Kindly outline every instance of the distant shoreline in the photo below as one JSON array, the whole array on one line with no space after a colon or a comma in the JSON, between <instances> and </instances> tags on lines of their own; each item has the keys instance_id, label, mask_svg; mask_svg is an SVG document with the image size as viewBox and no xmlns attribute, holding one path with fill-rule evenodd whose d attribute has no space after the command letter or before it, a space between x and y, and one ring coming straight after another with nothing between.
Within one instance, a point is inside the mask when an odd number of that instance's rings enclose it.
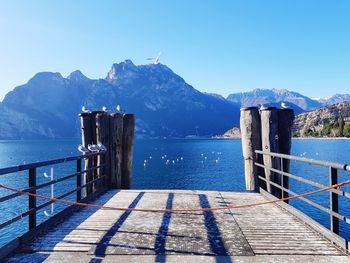
<instances>
[{"instance_id":1,"label":"distant shoreline","mask_svg":"<svg viewBox=\"0 0 350 263\"><path fill-rule=\"evenodd\" d=\"M300 140L308 139L323 140L350 140L350 137L293 137L293 139Z\"/></svg>"},{"instance_id":2,"label":"distant shoreline","mask_svg":"<svg viewBox=\"0 0 350 263\"><path fill-rule=\"evenodd\" d=\"M350 137L292 137L292 139L297 140L350 140ZM226 139L237 140L242 138L232 137L222 137L216 136L214 137L209 138L212 139Z\"/></svg>"}]
</instances>

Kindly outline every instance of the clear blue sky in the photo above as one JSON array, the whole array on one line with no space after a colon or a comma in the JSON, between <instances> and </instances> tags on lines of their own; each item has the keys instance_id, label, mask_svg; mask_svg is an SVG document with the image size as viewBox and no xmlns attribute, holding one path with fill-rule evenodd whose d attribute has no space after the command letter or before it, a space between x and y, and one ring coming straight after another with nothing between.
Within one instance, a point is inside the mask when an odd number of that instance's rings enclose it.
<instances>
[{"instance_id":1,"label":"clear blue sky","mask_svg":"<svg viewBox=\"0 0 350 263\"><path fill-rule=\"evenodd\" d=\"M90 78L104 78L112 63L130 59L136 64L146 64L145 58L162 52L162 63L167 65L194 87L202 91L219 93L224 95L259 88L285 88L300 92L309 96L324 96L336 93L350 93L350 0L330 0L247 0L207 1L203 0L147 1L37 0L2 0L0 4L0 99L17 85L24 84L36 73L40 71L61 72L64 77L74 70L79 69Z\"/></svg>"}]
</instances>

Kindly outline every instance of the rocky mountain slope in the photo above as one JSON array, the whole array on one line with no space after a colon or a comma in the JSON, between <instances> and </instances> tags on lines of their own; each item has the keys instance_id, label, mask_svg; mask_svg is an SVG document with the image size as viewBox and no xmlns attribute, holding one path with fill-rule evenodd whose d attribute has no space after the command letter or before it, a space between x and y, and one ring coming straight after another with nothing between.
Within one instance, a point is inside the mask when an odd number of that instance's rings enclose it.
<instances>
[{"instance_id":1,"label":"rocky mountain slope","mask_svg":"<svg viewBox=\"0 0 350 263\"><path fill-rule=\"evenodd\" d=\"M234 128L230 129L227 131L222 135L213 136L213 138L218 138L223 139L227 138L234 139L240 139L241 137L240 128L238 127L232 127Z\"/></svg>"},{"instance_id":2,"label":"rocky mountain slope","mask_svg":"<svg viewBox=\"0 0 350 263\"><path fill-rule=\"evenodd\" d=\"M293 129L295 134L299 136L307 136L312 135L319 136L323 136L322 131L329 125L333 123L336 124L334 128L336 128L339 126L338 122L342 119L344 120L345 124L350 123L350 102L342 102L337 104L321 108L313 111L300 114L296 116ZM330 132L330 136L338 136L335 134L331 134ZM334 127L330 127L331 129Z\"/></svg>"},{"instance_id":3,"label":"rocky mountain slope","mask_svg":"<svg viewBox=\"0 0 350 263\"><path fill-rule=\"evenodd\" d=\"M76 137L80 135L78 114L83 105L92 110L101 109L102 105L114 110L118 104L128 112L133 112L136 116L136 132L138 136L149 137L184 137L188 135L209 136L222 133L239 122L239 107L221 98L202 93L192 87L165 65L157 64L136 66L129 60L119 63L113 64L105 79L92 80L86 77L79 71L75 71L65 78L59 73L45 72L36 74L28 83L18 87L7 94L0 106L0 119L1 139L55 138Z\"/></svg>"}]
</instances>

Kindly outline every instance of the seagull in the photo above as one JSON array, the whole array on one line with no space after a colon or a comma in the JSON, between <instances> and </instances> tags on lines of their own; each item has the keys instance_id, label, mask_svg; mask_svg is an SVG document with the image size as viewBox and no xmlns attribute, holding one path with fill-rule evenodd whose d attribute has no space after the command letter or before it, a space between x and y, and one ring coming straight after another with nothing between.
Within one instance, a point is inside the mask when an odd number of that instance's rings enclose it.
<instances>
[{"instance_id":1,"label":"seagull","mask_svg":"<svg viewBox=\"0 0 350 263\"><path fill-rule=\"evenodd\" d=\"M90 151L84 146L80 144L78 147L78 150L82 153L89 153Z\"/></svg>"},{"instance_id":2,"label":"seagull","mask_svg":"<svg viewBox=\"0 0 350 263\"><path fill-rule=\"evenodd\" d=\"M106 106L103 106L102 109L103 112L108 112L108 110Z\"/></svg>"},{"instance_id":3,"label":"seagull","mask_svg":"<svg viewBox=\"0 0 350 263\"><path fill-rule=\"evenodd\" d=\"M104 144L98 143L97 146L98 147L100 151L107 151L107 150L106 146L102 145Z\"/></svg>"},{"instance_id":4,"label":"seagull","mask_svg":"<svg viewBox=\"0 0 350 263\"><path fill-rule=\"evenodd\" d=\"M261 103L260 110L263 110L268 108L266 107L262 104Z\"/></svg>"},{"instance_id":5,"label":"seagull","mask_svg":"<svg viewBox=\"0 0 350 263\"><path fill-rule=\"evenodd\" d=\"M121 111L121 106L119 105L117 105L116 109L117 113L121 113L122 109Z\"/></svg>"},{"instance_id":6,"label":"seagull","mask_svg":"<svg viewBox=\"0 0 350 263\"><path fill-rule=\"evenodd\" d=\"M50 217L51 216L45 209L44 214L46 217Z\"/></svg>"},{"instance_id":7,"label":"seagull","mask_svg":"<svg viewBox=\"0 0 350 263\"><path fill-rule=\"evenodd\" d=\"M88 147L89 151L94 152L98 152L99 150L98 146L94 144L92 145L89 144Z\"/></svg>"},{"instance_id":8,"label":"seagull","mask_svg":"<svg viewBox=\"0 0 350 263\"><path fill-rule=\"evenodd\" d=\"M285 102L281 102L281 107L284 109L288 109L289 107Z\"/></svg>"},{"instance_id":9,"label":"seagull","mask_svg":"<svg viewBox=\"0 0 350 263\"><path fill-rule=\"evenodd\" d=\"M148 61L149 59L152 63L153 64L160 64L160 60L161 52L160 53L159 51L158 56L150 58L147 58Z\"/></svg>"},{"instance_id":10,"label":"seagull","mask_svg":"<svg viewBox=\"0 0 350 263\"><path fill-rule=\"evenodd\" d=\"M85 106L82 106L82 111L81 109L82 113L91 113L90 109L89 111Z\"/></svg>"}]
</instances>

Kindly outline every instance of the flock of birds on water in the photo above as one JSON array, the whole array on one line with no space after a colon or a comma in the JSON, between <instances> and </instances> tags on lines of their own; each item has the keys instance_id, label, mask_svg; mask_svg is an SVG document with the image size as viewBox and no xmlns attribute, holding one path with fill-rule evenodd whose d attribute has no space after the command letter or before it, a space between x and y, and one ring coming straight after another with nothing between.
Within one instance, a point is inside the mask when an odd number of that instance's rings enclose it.
<instances>
[{"instance_id":1,"label":"flock of birds on water","mask_svg":"<svg viewBox=\"0 0 350 263\"><path fill-rule=\"evenodd\" d=\"M170 158L165 154L160 157L161 162L165 164L166 165L174 165L178 163L180 163L184 161L184 157L182 156L178 156L174 158ZM220 154L221 156L222 152L218 152L212 151L212 155L214 155L214 163L219 163L220 159ZM150 163L153 158L153 157L151 154L148 158L144 159L143 164L144 167L146 168ZM208 156L207 156L203 153L200 154L201 158L201 163L203 164L208 161L209 161Z\"/></svg>"}]
</instances>

